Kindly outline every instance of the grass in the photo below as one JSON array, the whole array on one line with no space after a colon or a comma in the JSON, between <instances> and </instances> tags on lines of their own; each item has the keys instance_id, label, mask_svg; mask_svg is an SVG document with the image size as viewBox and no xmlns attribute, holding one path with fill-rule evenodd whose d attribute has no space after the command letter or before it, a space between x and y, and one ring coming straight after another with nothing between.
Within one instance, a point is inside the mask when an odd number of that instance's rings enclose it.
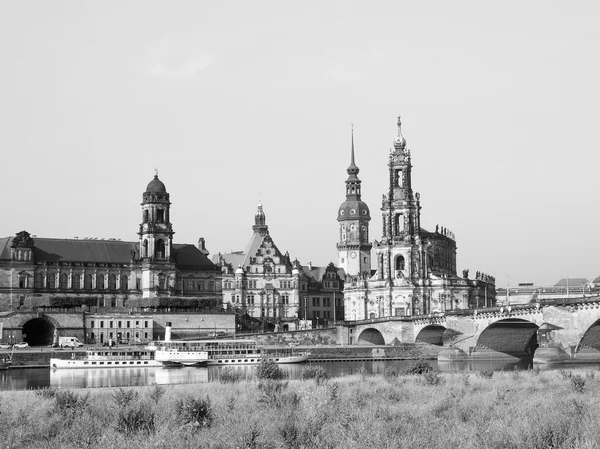
<instances>
[{"instance_id":1,"label":"grass","mask_svg":"<svg viewBox=\"0 0 600 449\"><path fill-rule=\"evenodd\" d=\"M155 386L116 389L0 391L0 440L5 448L185 448L192 447L215 448L447 448L591 448L600 447L600 406L600 377L592 370L577 369L566 371L521 371L517 377L512 372L496 372L493 376L425 372L421 374L389 373L385 375L357 375L324 381L318 375L318 369L307 374L305 380L245 380L186 385Z\"/></svg>"}]
</instances>

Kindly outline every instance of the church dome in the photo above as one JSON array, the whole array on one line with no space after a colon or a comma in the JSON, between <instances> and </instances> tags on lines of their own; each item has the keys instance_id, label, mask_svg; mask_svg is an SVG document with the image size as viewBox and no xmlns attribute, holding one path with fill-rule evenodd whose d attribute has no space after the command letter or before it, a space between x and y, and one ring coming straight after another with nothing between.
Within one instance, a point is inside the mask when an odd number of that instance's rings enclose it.
<instances>
[{"instance_id":1,"label":"church dome","mask_svg":"<svg viewBox=\"0 0 600 449\"><path fill-rule=\"evenodd\" d=\"M163 182L159 180L158 175L156 174L151 182L147 185L146 192L157 193L167 193L166 188Z\"/></svg>"},{"instance_id":2,"label":"church dome","mask_svg":"<svg viewBox=\"0 0 600 449\"><path fill-rule=\"evenodd\" d=\"M371 220L369 208L366 203L362 201L358 200L349 200L341 204L338 211L338 221L344 220L365 219Z\"/></svg>"}]
</instances>

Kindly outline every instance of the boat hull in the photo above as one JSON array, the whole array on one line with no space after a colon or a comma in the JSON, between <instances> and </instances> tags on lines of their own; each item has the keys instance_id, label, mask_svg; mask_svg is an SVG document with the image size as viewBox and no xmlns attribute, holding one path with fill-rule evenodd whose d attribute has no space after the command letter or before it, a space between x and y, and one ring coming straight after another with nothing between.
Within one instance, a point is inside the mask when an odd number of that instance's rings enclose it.
<instances>
[{"instance_id":1,"label":"boat hull","mask_svg":"<svg viewBox=\"0 0 600 449\"><path fill-rule=\"evenodd\" d=\"M131 360L114 360L70 359L64 359L50 358L50 366L52 369L101 368L124 368L157 367L164 366L160 362L151 359Z\"/></svg>"},{"instance_id":2,"label":"boat hull","mask_svg":"<svg viewBox=\"0 0 600 449\"><path fill-rule=\"evenodd\" d=\"M230 358L211 358L207 361L209 366L220 365L255 365L259 363L263 360L267 360L272 361L278 364L294 364L308 362L309 355L277 356L278 355L270 356L258 355L260 356L253 356Z\"/></svg>"},{"instance_id":3,"label":"boat hull","mask_svg":"<svg viewBox=\"0 0 600 449\"><path fill-rule=\"evenodd\" d=\"M188 366L206 366L208 359L208 353L205 351L188 351L166 350L157 349L155 352L155 360L165 366L181 365Z\"/></svg>"}]
</instances>

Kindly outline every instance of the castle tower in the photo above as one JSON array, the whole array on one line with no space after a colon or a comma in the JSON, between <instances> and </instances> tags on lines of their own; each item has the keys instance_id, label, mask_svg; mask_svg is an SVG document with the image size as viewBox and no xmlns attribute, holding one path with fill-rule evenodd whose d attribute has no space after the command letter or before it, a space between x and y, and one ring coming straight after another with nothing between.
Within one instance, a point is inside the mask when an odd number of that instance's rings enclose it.
<instances>
[{"instance_id":1,"label":"castle tower","mask_svg":"<svg viewBox=\"0 0 600 449\"><path fill-rule=\"evenodd\" d=\"M139 228L139 252L143 267L142 272L142 289L144 297L155 296L161 292L167 290L174 285L174 264L171 259L173 232L170 220L170 197L165 186L159 179L157 172L153 180L148 184L146 190L143 194L142 209L142 222Z\"/></svg>"},{"instance_id":2,"label":"castle tower","mask_svg":"<svg viewBox=\"0 0 600 449\"><path fill-rule=\"evenodd\" d=\"M337 245L338 255L338 267L343 268L348 276L369 277L371 270L371 258L370 254L372 246L369 242L369 230L370 212L366 203L361 200L361 182L358 176L359 170L355 162L353 129L352 131L351 158L350 165L347 169L348 177L346 181L346 201L342 203L338 210L339 234L340 241Z\"/></svg>"},{"instance_id":3,"label":"castle tower","mask_svg":"<svg viewBox=\"0 0 600 449\"><path fill-rule=\"evenodd\" d=\"M268 235L268 227L266 224L266 217L264 213L262 204L259 202L255 216L255 223L252 227L254 232L260 235Z\"/></svg>"},{"instance_id":4,"label":"castle tower","mask_svg":"<svg viewBox=\"0 0 600 449\"><path fill-rule=\"evenodd\" d=\"M393 142L393 147L390 152L388 164L389 172L389 187L388 194L383 196L381 211L383 220L383 227L382 240L377 249L377 270L379 279L409 278L416 278L423 274L420 253L420 210L419 193L413 194L411 178L412 165L410 152L406 146L406 141L402 134L400 117L397 119L398 132Z\"/></svg>"}]
</instances>

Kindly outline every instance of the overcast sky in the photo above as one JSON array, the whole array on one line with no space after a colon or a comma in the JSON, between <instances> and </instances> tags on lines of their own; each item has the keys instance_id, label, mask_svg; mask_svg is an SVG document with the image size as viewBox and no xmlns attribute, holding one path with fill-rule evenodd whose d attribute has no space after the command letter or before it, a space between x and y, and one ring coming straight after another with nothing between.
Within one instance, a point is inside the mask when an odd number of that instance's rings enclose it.
<instances>
[{"instance_id":1,"label":"overcast sky","mask_svg":"<svg viewBox=\"0 0 600 449\"><path fill-rule=\"evenodd\" d=\"M251 236L257 202L263 203L270 232L279 249L306 264L324 265L337 259L337 209L345 199L344 183L350 159L350 125L354 122L357 163L363 183L363 199L371 208L371 238L381 239L381 198L388 188L387 158L396 132L396 115L402 114L403 132L413 157L413 189L421 194L423 228L434 230L437 223L456 233L458 268L494 274L499 287L525 282L548 285L568 276L594 278L600 274L599 190L600 108L600 7L594 1L427 1L271 1L18 1L2 1L0 17L0 137L3 203L0 236L10 236L24 229L40 237L98 237L136 240L141 217L140 198L156 167L172 198L171 215L177 243L194 243L203 236L211 254L243 249Z\"/></svg>"}]
</instances>

